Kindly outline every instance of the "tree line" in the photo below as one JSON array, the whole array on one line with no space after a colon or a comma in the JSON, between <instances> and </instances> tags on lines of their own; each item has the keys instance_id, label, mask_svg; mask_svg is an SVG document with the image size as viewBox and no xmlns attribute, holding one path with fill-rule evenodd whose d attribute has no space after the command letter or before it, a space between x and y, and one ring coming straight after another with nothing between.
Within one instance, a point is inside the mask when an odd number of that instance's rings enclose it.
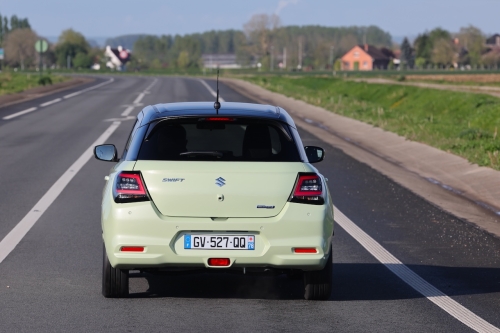
<instances>
[{"instance_id":1,"label":"tree line","mask_svg":"<svg viewBox=\"0 0 500 333\"><path fill-rule=\"evenodd\" d=\"M27 18L19 18L15 15L11 16L10 20L0 14L0 44L4 51L4 65L16 68L25 69L33 69L37 67L39 63L39 56L34 47L37 40L45 38L39 36L32 28ZM101 49L91 47L83 35L71 29L62 32L56 44L50 44L48 49L43 55L44 64L50 66L57 66L63 68L68 66L73 67L88 68L96 61L103 57Z\"/></svg>"},{"instance_id":2,"label":"tree line","mask_svg":"<svg viewBox=\"0 0 500 333\"><path fill-rule=\"evenodd\" d=\"M460 67L477 68L481 66L496 66L500 65L500 50L486 43L487 36L478 28L471 25L471 26L460 28L459 32L455 33L439 28L419 34L411 46L407 38L401 43L401 61L404 66L410 68L435 68Z\"/></svg>"},{"instance_id":3,"label":"tree line","mask_svg":"<svg viewBox=\"0 0 500 333\"><path fill-rule=\"evenodd\" d=\"M275 15L258 14L253 16L244 26L242 30L226 30L182 35L143 36L137 39L134 44L132 52L133 58L129 66L136 69L181 68L199 68L203 66L201 58L202 54L235 54L238 63L244 66L253 65L260 63L262 67L269 68L271 61L278 67L279 65L297 69L309 67L319 69L327 68L332 65L333 61L355 45L365 42L379 46L392 47L392 39L390 34L375 26L358 27L288 26L281 26L279 18Z\"/></svg>"},{"instance_id":4,"label":"tree line","mask_svg":"<svg viewBox=\"0 0 500 333\"><path fill-rule=\"evenodd\" d=\"M406 37L400 46L394 44L390 34L375 26L362 27L282 26L279 17L275 15L257 14L244 24L242 31L234 29L182 35L127 35L108 40L113 43L127 43L132 45L132 57L128 66L129 70L158 69L166 68L173 69L199 68L203 67L202 54L235 54L237 62L243 66L254 66L258 64L265 69L282 67L287 70L328 69L344 54L354 46L365 43L380 47L392 48L396 53L400 52L401 66L406 68L455 67L469 66L474 67L500 65L500 46L496 48L486 44L486 35L474 26L464 27L455 33L439 28L419 34L412 44ZM35 41L41 38L32 28L27 18L20 18L14 15L9 18L0 15L0 41L5 53L5 65L13 67L34 68L38 65L39 58L34 48ZM92 48L81 33L69 29L62 32L56 44L50 44L48 51L44 55L44 63L49 66L79 68L87 68L98 62L104 69L106 60L102 48Z\"/></svg>"}]
</instances>

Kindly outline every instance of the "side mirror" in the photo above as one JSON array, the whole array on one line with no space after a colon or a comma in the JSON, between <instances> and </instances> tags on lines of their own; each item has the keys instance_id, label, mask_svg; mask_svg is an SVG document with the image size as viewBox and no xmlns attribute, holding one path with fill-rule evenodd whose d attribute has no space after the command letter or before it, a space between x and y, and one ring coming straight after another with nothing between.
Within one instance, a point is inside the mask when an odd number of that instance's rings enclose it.
<instances>
[{"instance_id":1,"label":"side mirror","mask_svg":"<svg viewBox=\"0 0 500 333\"><path fill-rule=\"evenodd\" d=\"M105 145L101 145L95 146L94 151L94 155L96 159L103 161L113 162L117 162L118 160L117 155L117 150L115 146L111 144L103 144Z\"/></svg>"},{"instance_id":2,"label":"side mirror","mask_svg":"<svg viewBox=\"0 0 500 333\"><path fill-rule=\"evenodd\" d=\"M316 163L322 161L324 158L324 149L314 146L308 146L304 147L306 155L308 159L309 163Z\"/></svg>"}]
</instances>

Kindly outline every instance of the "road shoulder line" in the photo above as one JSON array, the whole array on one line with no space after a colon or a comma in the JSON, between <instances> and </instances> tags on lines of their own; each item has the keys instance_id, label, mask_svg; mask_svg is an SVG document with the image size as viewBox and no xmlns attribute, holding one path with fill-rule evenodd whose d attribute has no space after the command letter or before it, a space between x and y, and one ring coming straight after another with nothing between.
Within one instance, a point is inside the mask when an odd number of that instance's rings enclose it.
<instances>
[{"instance_id":1,"label":"road shoulder line","mask_svg":"<svg viewBox=\"0 0 500 333\"><path fill-rule=\"evenodd\" d=\"M86 163L90 160L93 155L94 146L104 143L115 131L122 123L117 121L112 123L104 132L67 170L51 187L25 216L3 239L0 243L0 264L12 252L17 245L29 231L43 214L51 205L74 177Z\"/></svg>"},{"instance_id":2,"label":"road shoulder line","mask_svg":"<svg viewBox=\"0 0 500 333\"><path fill-rule=\"evenodd\" d=\"M360 228L351 220L335 207L335 212L334 214L336 223L340 226L370 253L375 258L403 281L430 301L455 318L472 329L478 332L500 332L500 329L494 326L472 312L436 288L410 269L388 251Z\"/></svg>"},{"instance_id":3,"label":"road shoulder line","mask_svg":"<svg viewBox=\"0 0 500 333\"><path fill-rule=\"evenodd\" d=\"M492 169L473 165L463 158L417 142L409 141L395 134L356 120L335 114L329 111L280 94L268 91L247 81L224 78L220 80L236 91L261 103L278 105L286 109L303 128L315 136L321 136L322 140L342 150L352 157L368 165L442 209L460 218L473 223L480 228L500 238L500 172Z\"/></svg>"},{"instance_id":4,"label":"road shoulder line","mask_svg":"<svg viewBox=\"0 0 500 333\"><path fill-rule=\"evenodd\" d=\"M47 96L65 91L94 81L93 78L76 78L72 81L68 81L55 84L52 86L38 87L30 89L14 94L0 96L0 101L5 100L2 102L0 102L0 108L2 108L10 106L40 98ZM37 90L45 90L47 91L37 92Z\"/></svg>"}]
</instances>

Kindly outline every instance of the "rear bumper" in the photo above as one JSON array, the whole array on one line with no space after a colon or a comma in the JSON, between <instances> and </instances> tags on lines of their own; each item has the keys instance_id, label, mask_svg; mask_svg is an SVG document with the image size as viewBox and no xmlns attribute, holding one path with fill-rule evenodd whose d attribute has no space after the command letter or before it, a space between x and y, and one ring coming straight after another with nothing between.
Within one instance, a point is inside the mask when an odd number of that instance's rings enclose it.
<instances>
[{"instance_id":1,"label":"rear bumper","mask_svg":"<svg viewBox=\"0 0 500 333\"><path fill-rule=\"evenodd\" d=\"M232 218L222 221L214 221L210 218L167 217L160 214L151 202L117 204L112 201L103 205L102 226L107 255L113 267L123 269L186 267L212 268L216 269L252 267L285 269L318 270L323 268L329 255L333 226L333 210L329 199L325 205L319 206L291 203L287 203L283 210L277 216L269 218ZM223 235L243 234L255 235L255 250L202 250L184 249L184 234L209 234ZM230 258L230 265L223 268L208 266L208 258ZM144 246L144 253L126 253L120 251L123 246ZM297 254L292 251L297 247L317 248L316 254Z\"/></svg>"}]
</instances>

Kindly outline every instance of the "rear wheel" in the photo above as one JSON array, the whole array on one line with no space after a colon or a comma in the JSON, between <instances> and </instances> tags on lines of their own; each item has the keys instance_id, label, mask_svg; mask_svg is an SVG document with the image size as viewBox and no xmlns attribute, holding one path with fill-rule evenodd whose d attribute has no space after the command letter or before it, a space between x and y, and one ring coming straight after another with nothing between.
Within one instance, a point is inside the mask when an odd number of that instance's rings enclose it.
<instances>
[{"instance_id":1,"label":"rear wheel","mask_svg":"<svg viewBox=\"0 0 500 333\"><path fill-rule=\"evenodd\" d=\"M330 297L332 289L332 251L330 248L330 253L328 257L327 262L325 266L322 270L316 271L308 271L304 272L303 276L304 282L304 298L307 300L326 300Z\"/></svg>"},{"instance_id":2,"label":"rear wheel","mask_svg":"<svg viewBox=\"0 0 500 333\"><path fill-rule=\"evenodd\" d=\"M105 247L103 245L103 259L102 292L103 296L107 298L116 298L127 297L129 294L129 274L128 270L124 270L118 269L113 268L110 263L106 253Z\"/></svg>"}]
</instances>

